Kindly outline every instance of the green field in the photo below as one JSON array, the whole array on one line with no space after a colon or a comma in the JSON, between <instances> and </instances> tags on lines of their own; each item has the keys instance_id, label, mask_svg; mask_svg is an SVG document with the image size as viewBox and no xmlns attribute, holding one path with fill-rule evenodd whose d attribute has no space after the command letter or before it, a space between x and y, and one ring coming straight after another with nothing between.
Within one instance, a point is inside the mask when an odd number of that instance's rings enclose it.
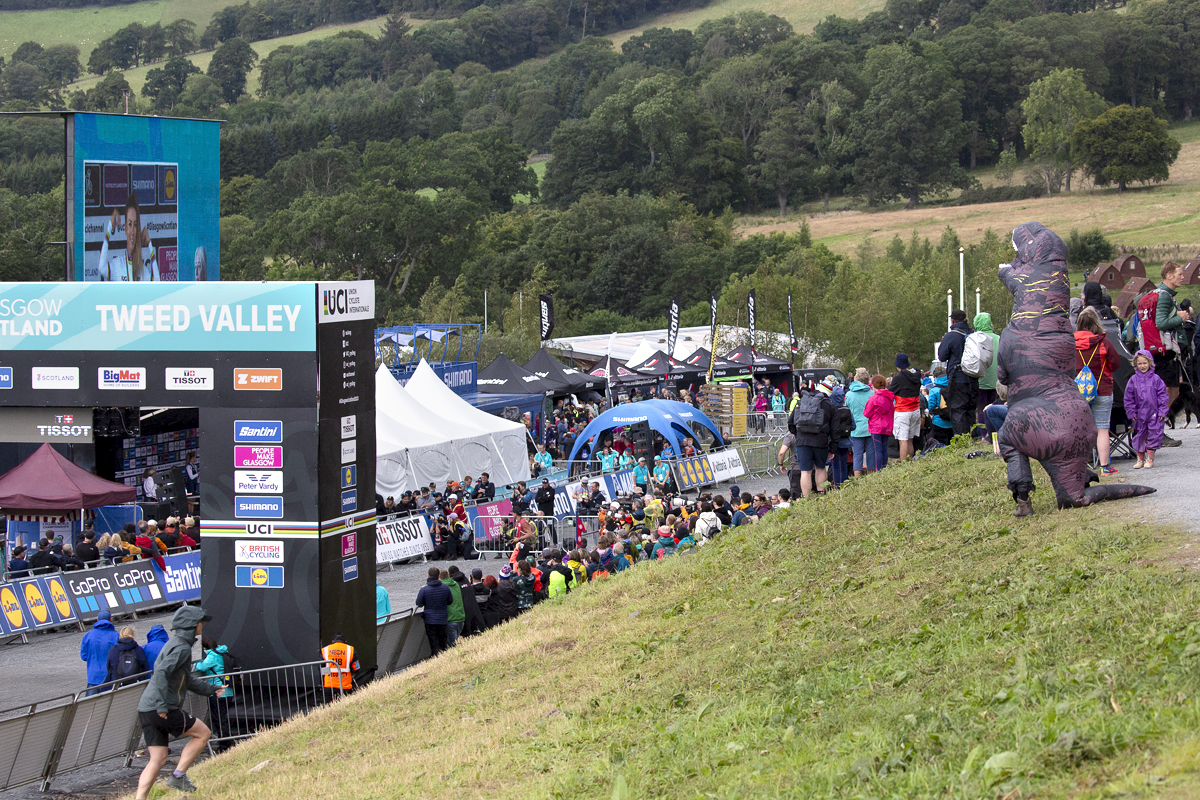
<instances>
[{"instance_id":1,"label":"green field","mask_svg":"<svg viewBox=\"0 0 1200 800\"><path fill-rule=\"evenodd\" d=\"M1033 519L1015 521L1001 461L963 458L968 449L958 444L923 460L873 474L824 499L806 501L753 527L734 529L691 556L644 565L583 588L336 704L262 735L192 770L204 797L539 798L1022 798L1195 797L1200 789L1200 618L1200 575L1177 560L1187 534L1138 521L1137 500L1059 513L1040 469Z\"/></svg>"},{"instance_id":2,"label":"green field","mask_svg":"<svg viewBox=\"0 0 1200 800\"><path fill-rule=\"evenodd\" d=\"M864 241L871 241L879 251L898 235L907 242L913 233L936 242L948 225L967 243L980 242L987 230L1010 231L1019 224L1034 219L1065 235L1074 227L1082 231L1098 227L1116 247L1148 248L1143 257L1147 262L1159 262L1168 258L1188 260L1200 252L1200 231L1195 199L1200 195L1200 122L1172 126L1172 134L1183 143L1179 157L1171 168L1169 180L1159 185L1136 186L1121 194L1114 188L1093 188L1077 174L1073 191L1044 198L954 207L925 206L914 210L869 210L847 198L831 204L831 211L823 212L819 203L811 202L791 209L788 218L781 220L776 216L746 215L738 223L742 234L798 231L802 214L806 216L814 239L841 253L851 253ZM994 168L988 167L974 173L985 186L995 183ZM1012 182L1023 182L1021 167Z\"/></svg>"},{"instance_id":3,"label":"green field","mask_svg":"<svg viewBox=\"0 0 1200 800\"><path fill-rule=\"evenodd\" d=\"M810 32L815 25L831 14L851 18L860 18L874 11L883 10L884 0L852 0L843 4L829 0L780 0L765 4L758 0L716 0L703 8L692 9L660 15L645 25L615 33L608 36L618 47L627 39L652 27L694 30L701 23L710 19L716 19L746 11L760 11L780 16L788 20L797 32Z\"/></svg>"},{"instance_id":4,"label":"green field","mask_svg":"<svg viewBox=\"0 0 1200 800\"><path fill-rule=\"evenodd\" d=\"M361 30L376 36L383 28L387 17L379 17L373 19L341 25L318 28L311 31L273 39L263 40L251 43L252 48L258 53L261 59L279 47L287 45L295 46L334 35L339 31L354 30ZM125 71L124 75L134 91L139 95L147 73L151 69L162 67L160 62ZM187 57L202 71L206 71L214 51L204 51L191 54ZM70 86L69 90L88 89L100 80L100 76L88 75ZM259 72L256 66L249 75L247 81L247 92L253 95L258 90ZM408 23L414 28L424 24L425 20L412 20Z\"/></svg>"},{"instance_id":5,"label":"green field","mask_svg":"<svg viewBox=\"0 0 1200 800\"><path fill-rule=\"evenodd\" d=\"M7 56L25 41L35 41L45 46L56 44L73 44L79 46L85 67L89 53L98 43L126 25L136 22L147 25L159 22L165 24L181 18L189 18L196 22L198 35L202 32L215 12L231 4L230 0L142 0L133 4L102 7L87 7L75 9L54 9L30 11L0 12L0 55Z\"/></svg>"}]
</instances>

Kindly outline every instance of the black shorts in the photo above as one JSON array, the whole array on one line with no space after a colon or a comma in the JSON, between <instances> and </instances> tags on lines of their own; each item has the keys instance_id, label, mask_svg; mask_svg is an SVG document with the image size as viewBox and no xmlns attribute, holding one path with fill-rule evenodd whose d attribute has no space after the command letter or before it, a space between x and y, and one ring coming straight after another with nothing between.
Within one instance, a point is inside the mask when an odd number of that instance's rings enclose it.
<instances>
[{"instance_id":1,"label":"black shorts","mask_svg":"<svg viewBox=\"0 0 1200 800\"><path fill-rule=\"evenodd\" d=\"M181 709L169 710L165 720L155 711L139 712L139 718L142 728L146 746L167 746L170 738L179 738L197 722L196 718Z\"/></svg>"},{"instance_id":2,"label":"black shorts","mask_svg":"<svg viewBox=\"0 0 1200 800\"><path fill-rule=\"evenodd\" d=\"M1178 355L1174 353L1156 354L1154 358L1155 373L1162 379L1167 388L1176 388L1180 387L1181 374L1180 361Z\"/></svg>"}]
</instances>

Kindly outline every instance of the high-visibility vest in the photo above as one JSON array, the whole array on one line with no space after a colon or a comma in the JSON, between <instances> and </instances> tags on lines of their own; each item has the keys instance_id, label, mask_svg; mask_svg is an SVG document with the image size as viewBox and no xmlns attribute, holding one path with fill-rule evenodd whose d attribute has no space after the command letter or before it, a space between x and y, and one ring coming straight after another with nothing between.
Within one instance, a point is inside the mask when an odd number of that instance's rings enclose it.
<instances>
[{"instance_id":1,"label":"high-visibility vest","mask_svg":"<svg viewBox=\"0 0 1200 800\"><path fill-rule=\"evenodd\" d=\"M352 671L351 666L354 661L354 646L344 643L336 642L322 648L322 658L328 662L332 662L335 666L328 666L328 672L324 676L324 688L336 688L340 685L343 690L350 690L352 686Z\"/></svg>"}]
</instances>

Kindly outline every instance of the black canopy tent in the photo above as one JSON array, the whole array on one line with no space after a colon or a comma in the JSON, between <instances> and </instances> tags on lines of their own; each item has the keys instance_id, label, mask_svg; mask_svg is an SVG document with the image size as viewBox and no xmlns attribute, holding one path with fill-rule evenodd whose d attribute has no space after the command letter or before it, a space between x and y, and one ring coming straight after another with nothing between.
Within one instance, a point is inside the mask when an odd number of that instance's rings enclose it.
<instances>
[{"instance_id":1,"label":"black canopy tent","mask_svg":"<svg viewBox=\"0 0 1200 800\"><path fill-rule=\"evenodd\" d=\"M699 348L683 360L685 367L683 373L684 377L693 380L697 377L707 378L712 354L707 348ZM719 379L749 377L751 373L751 367L718 356L712 364L712 379Z\"/></svg>"},{"instance_id":2,"label":"black canopy tent","mask_svg":"<svg viewBox=\"0 0 1200 800\"><path fill-rule=\"evenodd\" d=\"M672 376L683 373L689 368L683 363L669 356L661 350L658 350L638 364L626 364L627 368L631 371L646 375L652 375L658 378L663 378L669 374Z\"/></svg>"},{"instance_id":3,"label":"black canopy tent","mask_svg":"<svg viewBox=\"0 0 1200 800\"><path fill-rule=\"evenodd\" d=\"M575 394L588 391L603 391L605 383L603 379L565 366L543 348L536 353L522 368L542 379L551 389L552 394Z\"/></svg>"},{"instance_id":4,"label":"black canopy tent","mask_svg":"<svg viewBox=\"0 0 1200 800\"><path fill-rule=\"evenodd\" d=\"M611 392L619 393L638 387L657 385L658 380L656 376L634 372L624 363L607 355L589 373L592 377L605 379Z\"/></svg>"},{"instance_id":5,"label":"black canopy tent","mask_svg":"<svg viewBox=\"0 0 1200 800\"><path fill-rule=\"evenodd\" d=\"M539 394L544 395L553 391L548 382L518 365L502 353L487 367L480 371L478 378L478 392L492 394Z\"/></svg>"}]
</instances>

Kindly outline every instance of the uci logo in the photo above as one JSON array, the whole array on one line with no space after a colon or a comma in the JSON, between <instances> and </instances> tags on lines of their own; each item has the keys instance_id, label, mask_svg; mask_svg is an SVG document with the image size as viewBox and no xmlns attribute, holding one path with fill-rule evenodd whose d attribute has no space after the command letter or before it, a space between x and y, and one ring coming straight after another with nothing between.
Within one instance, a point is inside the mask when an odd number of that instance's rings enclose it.
<instances>
[{"instance_id":1,"label":"uci logo","mask_svg":"<svg viewBox=\"0 0 1200 800\"><path fill-rule=\"evenodd\" d=\"M251 574L251 579L254 584L258 586L262 586L266 584L268 580L268 575L266 570L261 568L255 568Z\"/></svg>"},{"instance_id":2,"label":"uci logo","mask_svg":"<svg viewBox=\"0 0 1200 800\"><path fill-rule=\"evenodd\" d=\"M346 289L334 289L323 291L323 304L324 316L330 316L336 314L344 314L348 312L348 293Z\"/></svg>"},{"instance_id":3,"label":"uci logo","mask_svg":"<svg viewBox=\"0 0 1200 800\"><path fill-rule=\"evenodd\" d=\"M61 617L65 619L72 617L72 610L68 599L64 589L60 581L56 578L50 578L47 582L49 588L51 599Z\"/></svg>"},{"instance_id":4,"label":"uci logo","mask_svg":"<svg viewBox=\"0 0 1200 800\"><path fill-rule=\"evenodd\" d=\"M37 624L42 624L47 622L49 618L49 611L44 597L39 587L34 583L27 583L24 588L25 599L30 610L34 617Z\"/></svg>"},{"instance_id":5,"label":"uci logo","mask_svg":"<svg viewBox=\"0 0 1200 800\"><path fill-rule=\"evenodd\" d=\"M14 629L21 629L25 628L25 622L22 609L15 594L9 586L0 587L0 606L8 621Z\"/></svg>"}]
</instances>

